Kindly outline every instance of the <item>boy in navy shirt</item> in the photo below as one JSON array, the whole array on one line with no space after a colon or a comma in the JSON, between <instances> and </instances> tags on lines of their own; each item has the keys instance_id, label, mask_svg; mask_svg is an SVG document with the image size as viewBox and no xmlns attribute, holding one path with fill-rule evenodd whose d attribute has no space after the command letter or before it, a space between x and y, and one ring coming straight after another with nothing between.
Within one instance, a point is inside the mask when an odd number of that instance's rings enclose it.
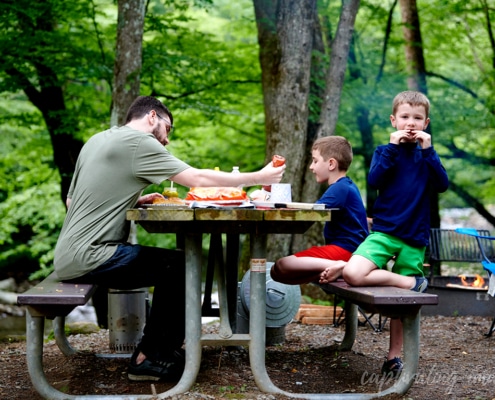
<instances>
[{"instance_id":1,"label":"boy in navy shirt","mask_svg":"<svg viewBox=\"0 0 495 400\"><path fill-rule=\"evenodd\" d=\"M325 283L336 279L341 276L342 270L356 248L368 234L368 228L365 208L358 188L346 174L353 157L351 144L344 137L338 136L328 136L316 140L312 148L312 162L310 167L318 183L326 183L330 185L317 203L325 204L326 208L335 208L340 209L332 213L332 220L326 223L324 228L325 246L314 246L308 249L277 260L271 270L271 279L288 284L298 284L314 282ZM326 276L322 279L321 274L326 270Z\"/></svg>"},{"instance_id":2,"label":"boy in navy shirt","mask_svg":"<svg viewBox=\"0 0 495 400\"><path fill-rule=\"evenodd\" d=\"M393 101L393 112L390 118L391 124L397 130L390 135L390 142L386 145L378 146L373 157L368 177L369 185L378 190L378 195L373 211L372 232L358 248L343 270L342 276L351 286L392 286L422 292L426 290L428 283L423 273L425 251L428 244L430 227L430 196L433 191L441 193L446 191L448 187L447 173L431 143L431 136L425 132L430 120L428 116L430 104L426 96L419 92L407 91L398 94ZM403 341L401 320L394 318L391 322L389 352L381 373L397 376L402 370L402 361L400 357ZM394 258L394 264L391 272L386 268L387 263Z\"/></svg>"}]
</instances>

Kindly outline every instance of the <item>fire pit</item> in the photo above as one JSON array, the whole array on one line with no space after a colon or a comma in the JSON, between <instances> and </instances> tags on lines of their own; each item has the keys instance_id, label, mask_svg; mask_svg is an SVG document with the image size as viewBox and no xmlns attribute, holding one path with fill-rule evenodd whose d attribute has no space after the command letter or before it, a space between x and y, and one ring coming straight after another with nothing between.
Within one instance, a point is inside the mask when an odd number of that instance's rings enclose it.
<instances>
[{"instance_id":1,"label":"fire pit","mask_svg":"<svg viewBox=\"0 0 495 400\"><path fill-rule=\"evenodd\" d=\"M422 315L464 316L482 316L495 317L495 299L490 296L487 292L488 284L480 275L470 276L458 275L460 276L435 276L429 284L427 293L433 294L437 294L439 299L439 305L424 307L421 310Z\"/></svg>"}]
</instances>

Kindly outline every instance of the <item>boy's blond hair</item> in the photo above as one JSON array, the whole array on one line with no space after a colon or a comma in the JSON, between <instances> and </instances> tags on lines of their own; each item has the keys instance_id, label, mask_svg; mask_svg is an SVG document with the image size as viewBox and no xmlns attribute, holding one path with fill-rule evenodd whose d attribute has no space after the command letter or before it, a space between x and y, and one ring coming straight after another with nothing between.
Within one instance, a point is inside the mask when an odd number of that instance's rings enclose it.
<instances>
[{"instance_id":1,"label":"boy's blond hair","mask_svg":"<svg viewBox=\"0 0 495 400\"><path fill-rule=\"evenodd\" d=\"M423 106L425 109L427 119L429 115L430 103L427 97L423 93L415 91L403 91L395 96L393 102L393 106L392 115L396 115L397 110L400 105L404 104L408 104L412 106Z\"/></svg>"},{"instance_id":2,"label":"boy's blond hair","mask_svg":"<svg viewBox=\"0 0 495 400\"><path fill-rule=\"evenodd\" d=\"M348 170L351 164L353 157L352 147L349 141L345 138L341 136L328 136L317 139L314 143L311 150L318 150L325 161L329 160L330 158L334 158L338 162L339 170L346 171Z\"/></svg>"}]
</instances>

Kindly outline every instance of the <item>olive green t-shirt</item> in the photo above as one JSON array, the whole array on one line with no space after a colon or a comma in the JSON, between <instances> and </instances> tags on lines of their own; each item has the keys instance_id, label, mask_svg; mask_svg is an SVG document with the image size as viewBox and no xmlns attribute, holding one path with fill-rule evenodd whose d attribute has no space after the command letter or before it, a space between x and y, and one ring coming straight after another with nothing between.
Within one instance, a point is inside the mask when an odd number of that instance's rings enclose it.
<instances>
[{"instance_id":1,"label":"olive green t-shirt","mask_svg":"<svg viewBox=\"0 0 495 400\"><path fill-rule=\"evenodd\" d=\"M124 126L115 127L95 135L84 145L79 155L68 195L71 201L55 250L54 263L56 273L60 279L71 279L81 276L98 267L110 258L116 250L118 244L127 242L131 224L126 219L126 210L135 206L144 188L152 184L158 184L190 167L190 166L170 154L165 148L152 134L139 131Z\"/></svg>"}]
</instances>

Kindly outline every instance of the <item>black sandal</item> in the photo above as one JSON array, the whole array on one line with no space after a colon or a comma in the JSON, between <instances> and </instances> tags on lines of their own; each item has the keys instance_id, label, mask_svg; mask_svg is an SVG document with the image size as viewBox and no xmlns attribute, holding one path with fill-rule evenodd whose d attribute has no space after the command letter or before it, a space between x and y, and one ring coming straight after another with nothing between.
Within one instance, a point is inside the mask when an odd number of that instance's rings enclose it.
<instances>
[{"instance_id":1,"label":"black sandal","mask_svg":"<svg viewBox=\"0 0 495 400\"><path fill-rule=\"evenodd\" d=\"M396 378L401 372L403 368L403 364L402 360L398 357L394 357L394 358L390 360L386 360L383 365L381 370L382 374L388 376Z\"/></svg>"}]
</instances>

